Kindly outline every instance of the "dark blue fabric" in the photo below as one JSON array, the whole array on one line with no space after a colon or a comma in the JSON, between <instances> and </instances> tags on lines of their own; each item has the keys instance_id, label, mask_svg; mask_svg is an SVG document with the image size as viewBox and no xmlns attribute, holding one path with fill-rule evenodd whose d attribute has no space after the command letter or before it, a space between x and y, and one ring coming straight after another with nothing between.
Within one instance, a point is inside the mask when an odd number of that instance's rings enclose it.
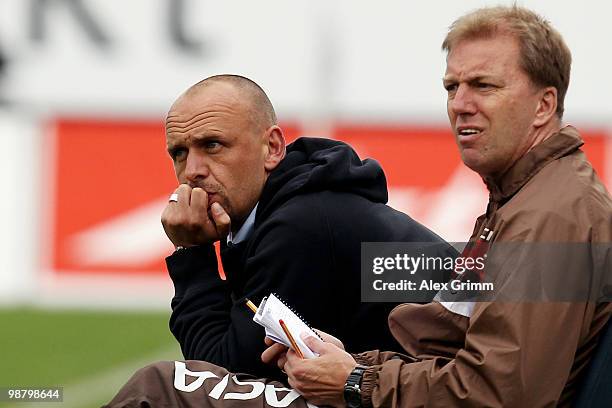
<instances>
[{"instance_id":1,"label":"dark blue fabric","mask_svg":"<svg viewBox=\"0 0 612 408\"><path fill-rule=\"evenodd\" d=\"M612 407L612 319L610 319L605 327L601 336L595 353L589 366L585 377L578 391L574 406L576 408Z\"/></svg>"}]
</instances>

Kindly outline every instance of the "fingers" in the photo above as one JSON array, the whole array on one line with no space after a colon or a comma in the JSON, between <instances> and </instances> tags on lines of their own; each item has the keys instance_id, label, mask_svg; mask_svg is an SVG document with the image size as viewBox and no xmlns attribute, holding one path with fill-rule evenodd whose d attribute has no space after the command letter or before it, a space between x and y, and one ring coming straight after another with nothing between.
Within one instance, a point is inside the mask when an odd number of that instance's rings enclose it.
<instances>
[{"instance_id":1,"label":"fingers","mask_svg":"<svg viewBox=\"0 0 612 408\"><path fill-rule=\"evenodd\" d=\"M335 349L337 353L332 353L312 359L301 359L292 349L286 354L287 360L284 366L287 376L289 385L310 402L319 406L330 406L337 407L346 406L343 395L344 384L350 373L357 364L349 354L328 343L319 342L326 348Z\"/></svg>"},{"instance_id":2,"label":"fingers","mask_svg":"<svg viewBox=\"0 0 612 408\"><path fill-rule=\"evenodd\" d=\"M288 349L288 351L284 354L283 359L283 366L287 372L291 366L301 362L305 360L296 354L292 349ZM279 360L280 362L280 357Z\"/></svg>"},{"instance_id":3,"label":"fingers","mask_svg":"<svg viewBox=\"0 0 612 408\"><path fill-rule=\"evenodd\" d=\"M285 372L285 367L287 363L287 359L286 354L287 353L283 354L278 358L277 363L278 368L282 371Z\"/></svg>"},{"instance_id":4,"label":"fingers","mask_svg":"<svg viewBox=\"0 0 612 408\"><path fill-rule=\"evenodd\" d=\"M211 207L211 214L209 218L208 209L209 196L205 190L198 187L192 188L186 184L181 184L175 191L177 202L170 201L162 213L162 223L167 236L175 246L191 246L214 242L224 237L229 233L231 221L229 216L219 203Z\"/></svg>"},{"instance_id":5,"label":"fingers","mask_svg":"<svg viewBox=\"0 0 612 408\"><path fill-rule=\"evenodd\" d=\"M198 215L198 217L207 218L208 199L208 195L204 189L196 187L191 190L191 194L189 204L193 213Z\"/></svg>"},{"instance_id":6,"label":"fingers","mask_svg":"<svg viewBox=\"0 0 612 408\"><path fill-rule=\"evenodd\" d=\"M191 200L190 204L193 214L195 214L197 218L197 222L206 223L211 221L208 216L208 194L202 188L194 187L191 193ZM212 221L219 237L226 237L229 233L231 225L230 217L222 206L218 202L214 202L211 206Z\"/></svg>"},{"instance_id":7,"label":"fingers","mask_svg":"<svg viewBox=\"0 0 612 408\"><path fill-rule=\"evenodd\" d=\"M229 216L225 210L218 202L214 202L211 206L211 211L216 228L219 236L224 237L228 235L230 230L231 225L231 221Z\"/></svg>"},{"instance_id":8,"label":"fingers","mask_svg":"<svg viewBox=\"0 0 612 408\"><path fill-rule=\"evenodd\" d=\"M190 198L192 193L192 189L189 185L185 184L180 184L176 190L174 191L177 195L178 200L175 204L182 207L189 207L190 203Z\"/></svg>"},{"instance_id":9,"label":"fingers","mask_svg":"<svg viewBox=\"0 0 612 408\"><path fill-rule=\"evenodd\" d=\"M340 349L345 350L345 348L342 342L337 338L327 333L322 331L323 330L314 329L315 332L322 338L324 342L333 344L340 348Z\"/></svg>"},{"instance_id":10,"label":"fingers","mask_svg":"<svg viewBox=\"0 0 612 408\"><path fill-rule=\"evenodd\" d=\"M310 335L301 335L302 338L309 349L316 353L322 354L326 351L328 346L332 346L332 343L325 343L318 338Z\"/></svg>"},{"instance_id":11,"label":"fingers","mask_svg":"<svg viewBox=\"0 0 612 408\"><path fill-rule=\"evenodd\" d=\"M291 349L287 349L289 350L277 361L277 364L282 371L286 373L289 379L296 379L296 377L300 376L303 370L298 367L303 367L304 364L307 364L313 360L306 360L300 357L296 352Z\"/></svg>"},{"instance_id":12,"label":"fingers","mask_svg":"<svg viewBox=\"0 0 612 408\"><path fill-rule=\"evenodd\" d=\"M262 353L261 358L264 363L271 364L283 357L284 353L287 351L287 347L281 344L274 343L269 347Z\"/></svg>"}]
</instances>

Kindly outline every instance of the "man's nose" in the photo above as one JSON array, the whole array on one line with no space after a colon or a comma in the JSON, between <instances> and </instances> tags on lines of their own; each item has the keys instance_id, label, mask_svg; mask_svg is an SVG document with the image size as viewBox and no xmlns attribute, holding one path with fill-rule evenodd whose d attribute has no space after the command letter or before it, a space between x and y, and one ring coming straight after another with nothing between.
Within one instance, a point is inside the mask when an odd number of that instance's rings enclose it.
<instances>
[{"instance_id":1,"label":"man's nose","mask_svg":"<svg viewBox=\"0 0 612 408\"><path fill-rule=\"evenodd\" d=\"M199 181L203 180L208 176L210 172L208 160L207 155L197 149L190 149L187 156L186 160L185 171L184 175L188 182L192 183L193 185L197 185Z\"/></svg>"},{"instance_id":2,"label":"man's nose","mask_svg":"<svg viewBox=\"0 0 612 408\"><path fill-rule=\"evenodd\" d=\"M451 99L449 99L449 108L455 115L468 114L472 114L476 113L476 105L473 93L469 86L465 84L460 84L457 89L455 93Z\"/></svg>"}]
</instances>

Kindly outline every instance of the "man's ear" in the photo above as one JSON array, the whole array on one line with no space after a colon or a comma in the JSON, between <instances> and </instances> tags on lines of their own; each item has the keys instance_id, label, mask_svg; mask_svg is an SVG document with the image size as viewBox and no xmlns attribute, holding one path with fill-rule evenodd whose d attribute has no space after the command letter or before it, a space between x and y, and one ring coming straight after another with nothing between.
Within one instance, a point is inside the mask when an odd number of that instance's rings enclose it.
<instances>
[{"instance_id":1,"label":"man's ear","mask_svg":"<svg viewBox=\"0 0 612 408\"><path fill-rule=\"evenodd\" d=\"M276 168L280 162L285 157L286 151L286 142L281 128L276 125L272 125L266 132L267 149L265 156L264 167L267 172L270 172Z\"/></svg>"},{"instance_id":2,"label":"man's ear","mask_svg":"<svg viewBox=\"0 0 612 408\"><path fill-rule=\"evenodd\" d=\"M557 88L550 86L552 87L547 87L541 90L541 96L536 109L534 121L534 126L539 127L543 126L549 123L555 117L557 108Z\"/></svg>"}]
</instances>

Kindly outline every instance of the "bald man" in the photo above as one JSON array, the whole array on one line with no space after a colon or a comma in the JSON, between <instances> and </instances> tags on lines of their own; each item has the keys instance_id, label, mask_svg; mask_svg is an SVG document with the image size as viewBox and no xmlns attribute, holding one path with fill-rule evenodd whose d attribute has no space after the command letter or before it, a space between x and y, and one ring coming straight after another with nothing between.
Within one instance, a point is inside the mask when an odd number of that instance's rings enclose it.
<instances>
[{"instance_id":1,"label":"bald man","mask_svg":"<svg viewBox=\"0 0 612 408\"><path fill-rule=\"evenodd\" d=\"M170 327L181 346L185 358L208 361L234 371L279 378L280 369L261 363L260 356L265 349L263 329L252 321L252 312L244 305L247 298L257 303L273 291L295 308L312 326L335 333L347 339L346 349L357 351L378 347L402 350L391 335L386 323L388 313L396 305L389 303L362 303L360 297L360 255L362 242L443 242L439 237L407 216L386 206L387 192L384 172L374 160L361 161L352 149L344 143L325 139L302 138L286 148L282 129L278 126L273 107L263 90L248 78L232 75L209 77L188 89L171 107L166 122L167 150L172 159L179 185L162 215L163 227L177 250L167 258L167 266L175 287ZM219 279L213 242L220 240L223 266L228 280Z\"/></svg>"}]
</instances>

